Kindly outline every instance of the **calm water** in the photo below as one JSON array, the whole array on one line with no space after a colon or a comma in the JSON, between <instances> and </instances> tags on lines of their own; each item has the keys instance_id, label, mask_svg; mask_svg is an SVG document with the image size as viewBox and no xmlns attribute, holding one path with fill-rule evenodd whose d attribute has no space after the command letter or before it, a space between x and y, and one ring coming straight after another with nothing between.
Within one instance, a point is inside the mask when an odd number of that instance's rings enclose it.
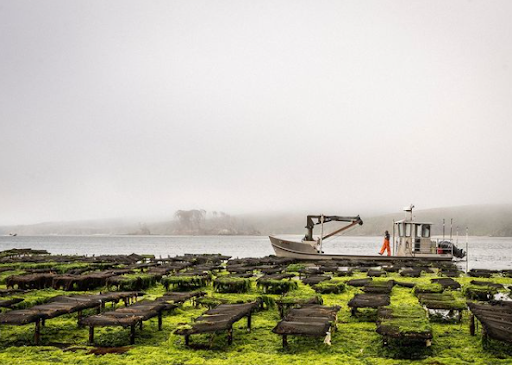
<instances>
[{"instance_id":1,"label":"calm water","mask_svg":"<svg viewBox=\"0 0 512 365\"><path fill-rule=\"evenodd\" d=\"M15 248L22 248L45 249L54 254L78 254L82 255L117 254L152 254L163 257L179 255L187 253L219 253L236 257L262 257L273 253L268 237L264 236L19 236L15 237L0 236L0 250ZM468 241L469 245L469 268L512 269L512 237L503 238L489 237L470 237ZM329 253L361 254L374 255L380 249L381 237L357 237L341 236L324 243L324 252ZM465 249L465 239L459 239L459 246ZM283 235L283 237L300 239L301 236ZM465 268L465 262L460 264Z\"/></svg>"}]
</instances>

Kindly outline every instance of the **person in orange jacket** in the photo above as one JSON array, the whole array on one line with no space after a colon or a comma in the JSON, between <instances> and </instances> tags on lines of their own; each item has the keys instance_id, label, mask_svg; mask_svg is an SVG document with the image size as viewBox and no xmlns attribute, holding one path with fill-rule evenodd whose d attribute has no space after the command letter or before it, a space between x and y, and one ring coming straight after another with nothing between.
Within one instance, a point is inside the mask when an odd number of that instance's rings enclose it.
<instances>
[{"instance_id":1,"label":"person in orange jacket","mask_svg":"<svg viewBox=\"0 0 512 365\"><path fill-rule=\"evenodd\" d=\"M391 256L390 242L389 243L390 236L388 231L386 229L384 237L384 241L381 249L379 253L379 255L381 255L383 254L386 249L387 251L387 255L390 256Z\"/></svg>"}]
</instances>

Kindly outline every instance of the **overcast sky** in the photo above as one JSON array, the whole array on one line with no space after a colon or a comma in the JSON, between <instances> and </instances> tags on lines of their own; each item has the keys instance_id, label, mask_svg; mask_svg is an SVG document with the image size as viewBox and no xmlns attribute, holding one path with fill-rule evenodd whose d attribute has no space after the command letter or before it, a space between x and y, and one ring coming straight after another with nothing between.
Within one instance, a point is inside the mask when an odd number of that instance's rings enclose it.
<instances>
[{"instance_id":1,"label":"overcast sky","mask_svg":"<svg viewBox=\"0 0 512 365\"><path fill-rule=\"evenodd\" d=\"M75 1L3 0L0 7L0 224L137 216L171 216L176 209L204 208L232 213L290 211L347 215L376 211L393 212L412 202L419 208L488 203L512 203L512 1L283 1L194 1Z\"/></svg>"}]
</instances>

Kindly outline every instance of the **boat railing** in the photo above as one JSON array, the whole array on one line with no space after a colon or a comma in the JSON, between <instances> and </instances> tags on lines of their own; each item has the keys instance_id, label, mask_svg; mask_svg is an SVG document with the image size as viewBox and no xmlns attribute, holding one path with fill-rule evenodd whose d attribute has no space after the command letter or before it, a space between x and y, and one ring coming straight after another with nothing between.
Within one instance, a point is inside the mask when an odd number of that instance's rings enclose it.
<instances>
[{"instance_id":1,"label":"boat railing","mask_svg":"<svg viewBox=\"0 0 512 365\"><path fill-rule=\"evenodd\" d=\"M416 257L417 254L423 254L427 253L439 255L443 255L450 254L453 258L454 249L454 245L452 241L450 240L436 238L438 239L431 239L434 244L434 252L426 252L419 250L417 251L414 247L414 243L412 243L413 247L410 251L412 257ZM448 248L440 246L440 242L444 242L450 242L449 252L446 252Z\"/></svg>"},{"instance_id":2,"label":"boat railing","mask_svg":"<svg viewBox=\"0 0 512 365\"><path fill-rule=\"evenodd\" d=\"M450 242L450 253L453 258L454 245L452 241L450 240L445 239L441 239L437 238L435 242L436 247L435 249L435 253L438 254L446 254L446 248L440 247L439 244L441 242Z\"/></svg>"}]
</instances>

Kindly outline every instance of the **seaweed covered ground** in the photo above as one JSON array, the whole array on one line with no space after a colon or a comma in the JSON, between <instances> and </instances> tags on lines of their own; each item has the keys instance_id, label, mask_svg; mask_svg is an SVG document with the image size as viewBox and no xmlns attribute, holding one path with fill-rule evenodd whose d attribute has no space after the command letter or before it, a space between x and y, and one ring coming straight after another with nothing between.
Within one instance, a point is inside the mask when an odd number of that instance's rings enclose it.
<instances>
[{"instance_id":1,"label":"seaweed covered ground","mask_svg":"<svg viewBox=\"0 0 512 365\"><path fill-rule=\"evenodd\" d=\"M135 345L129 345L129 330L119 327L95 329L95 347L88 345L88 328L78 328L76 315L66 315L48 320L42 330L41 346L33 346L34 325L16 326L0 325L0 364L135 364L139 365L148 364L223 364L344 364L512 364L512 351L510 346L494 341L483 344L481 335L470 336L468 328L469 322L468 312L464 311L461 323L431 322L433 338L431 347L390 345L384 347L382 338L376 331L376 324L371 311L358 318L351 317L347 302L361 289L347 285L342 293L332 294L321 294L325 305L341 305L338 320L338 331L332 334L332 346L325 345L322 338L289 337L289 348L283 349L280 337L271 331L280 319L277 308L257 312L252 319L252 331L248 333L245 319L234 324L234 342L228 347L225 334L194 336L194 348L185 347L183 337L173 334L174 330L191 322L205 311L206 307L195 307L189 302L163 317L163 331L157 331L157 317L145 322L143 329L136 332ZM233 302L251 300L263 295L262 290L257 288L255 278L251 278L251 285L248 293L228 294L214 292L213 282L204 288L208 296ZM74 293L48 289L42 289L23 294L24 300L18 307L29 307L43 302L56 295L70 295ZM412 288L394 286L391 296L391 306L419 305ZM373 280L394 280L430 284L430 279L438 277L438 273L424 274L419 278L403 278L397 273L388 273L387 277ZM313 289L294 278L298 283L298 288L290 292L289 296L306 298L317 295ZM146 290L145 298L154 299L165 293L163 285L159 283ZM17 265L14 270L0 273L0 288L5 288L4 280L7 276L23 272L23 265ZM356 271L353 275L332 279L343 282L356 278L366 278L368 274ZM120 352L98 355L90 353L99 347L106 347L110 351ZM494 283L512 284L512 278L500 277L491 278ZM475 278L459 277L457 281L464 286ZM462 291L453 291L456 298L464 299ZM264 294L276 300L281 297L276 294Z\"/></svg>"}]
</instances>

